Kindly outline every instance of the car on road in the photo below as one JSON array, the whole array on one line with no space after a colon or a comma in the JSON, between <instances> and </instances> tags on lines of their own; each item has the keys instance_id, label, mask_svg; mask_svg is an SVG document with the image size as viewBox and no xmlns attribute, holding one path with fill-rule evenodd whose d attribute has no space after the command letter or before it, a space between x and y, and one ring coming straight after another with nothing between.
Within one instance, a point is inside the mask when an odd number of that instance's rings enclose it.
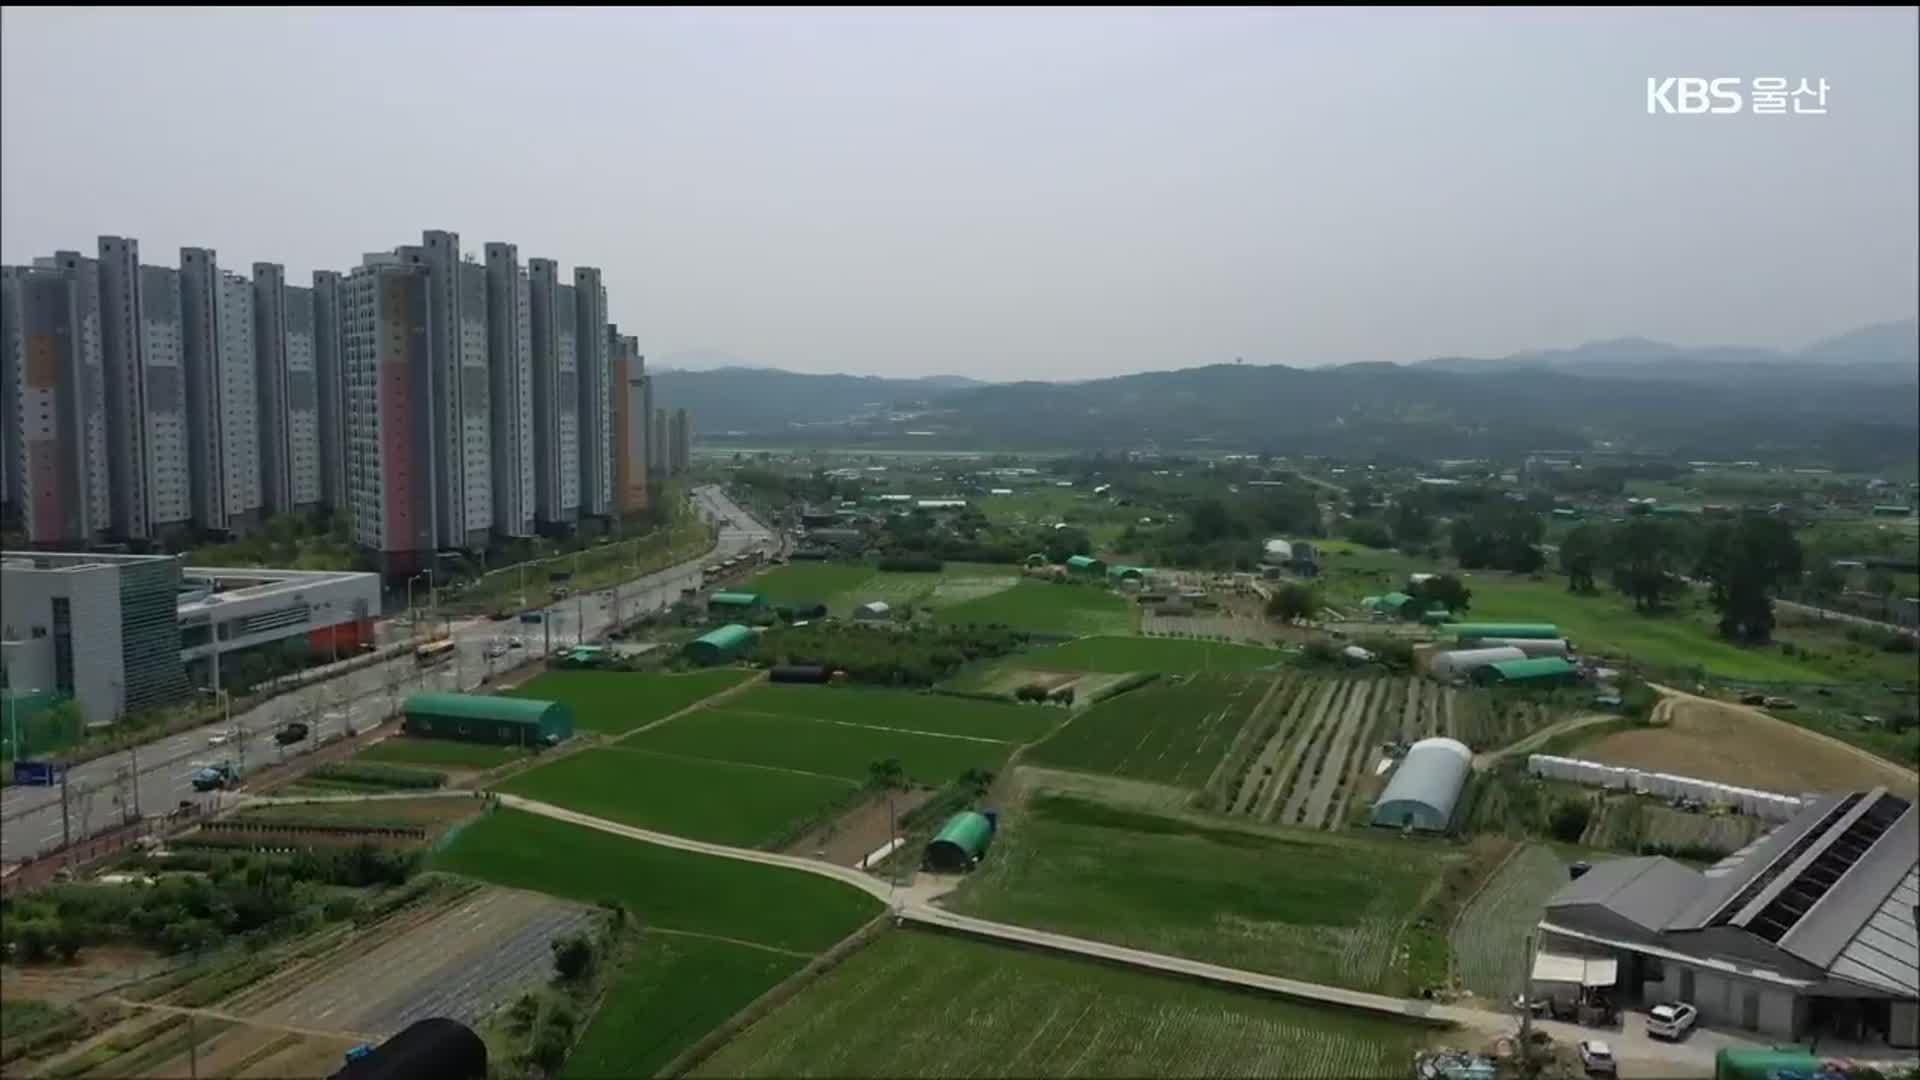
<instances>
[{"instance_id":1,"label":"car on road","mask_svg":"<svg viewBox=\"0 0 1920 1080\"><path fill-rule=\"evenodd\" d=\"M303 722L293 721L281 727L273 736L276 742L281 745L288 745L308 739L310 732L309 726Z\"/></svg>"},{"instance_id":2,"label":"car on road","mask_svg":"<svg viewBox=\"0 0 1920 1080\"><path fill-rule=\"evenodd\" d=\"M190 775L190 782L195 791L204 792L227 787L238 780L237 773L230 763L223 762L216 765L199 768Z\"/></svg>"},{"instance_id":3,"label":"car on road","mask_svg":"<svg viewBox=\"0 0 1920 1080\"><path fill-rule=\"evenodd\" d=\"M1617 1064L1610 1047L1606 1042L1598 1040L1583 1040L1578 1045L1578 1052L1583 1069L1590 1075L1617 1076Z\"/></svg>"},{"instance_id":4,"label":"car on road","mask_svg":"<svg viewBox=\"0 0 1920 1080\"><path fill-rule=\"evenodd\" d=\"M236 727L231 727L216 732L209 736L207 746L212 747L218 747L240 738L240 730Z\"/></svg>"},{"instance_id":5,"label":"car on road","mask_svg":"<svg viewBox=\"0 0 1920 1080\"><path fill-rule=\"evenodd\" d=\"M488 644L485 652L485 656L490 659L495 659L506 655L508 647L504 642L496 640Z\"/></svg>"},{"instance_id":6,"label":"car on road","mask_svg":"<svg viewBox=\"0 0 1920 1080\"><path fill-rule=\"evenodd\" d=\"M1674 1040L1682 1039L1694 1026L1697 1021L1697 1009L1690 1004L1674 1002L1657 1004L1649 1011L1646 1023L1646 1031L1649 1036Z\"/></svg>"},{"instance_id":7,"label":"car on road","mask_svg":"<svg viewBox=\"0 0 1920 1080\"><path fill-rule=\"evenodd\" d=\"M523 639L517 636L512 636L507 639L507 645L509 649L517 649L524 648L525 644Z\"/></svg>"}]
</instances>

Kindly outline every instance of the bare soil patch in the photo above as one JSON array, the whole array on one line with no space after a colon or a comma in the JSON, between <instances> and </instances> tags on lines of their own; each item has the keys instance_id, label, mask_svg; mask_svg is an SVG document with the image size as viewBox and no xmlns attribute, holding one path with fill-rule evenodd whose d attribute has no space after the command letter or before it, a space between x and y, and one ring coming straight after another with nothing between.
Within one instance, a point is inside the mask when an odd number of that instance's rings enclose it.
<instances>
[{"instance_id":1,"label":"bare soil patch","mask_svg":"<svg viewBox=\"0 0 1920 1080\"><path fill-rule=\"evenodd\" d=\"M1852 789L1880 785L1910 795L1920 788L1916 775L1850 746L1787 723L1754 709L1687 695L1675 695L1666 711L1666 725L1613 733L1581 751L1585 759L1791 794Z\"/></svg>"},{"instance_id":2,"label":"bare soil patch","mask_svg":"<svg viewBox=\"0 0 1920 1080\"><path fill-rule=\"evenodd\" d=\"M889 813L886 799L876 797L854 808L799 839L785 850L785 854L816 858L838 865L853 866L889 841ZM911 792L897 793L894 798L893 814L896 819L933 798L938 792L933 789L917 789Z\"/></svg>"}]
</instances>

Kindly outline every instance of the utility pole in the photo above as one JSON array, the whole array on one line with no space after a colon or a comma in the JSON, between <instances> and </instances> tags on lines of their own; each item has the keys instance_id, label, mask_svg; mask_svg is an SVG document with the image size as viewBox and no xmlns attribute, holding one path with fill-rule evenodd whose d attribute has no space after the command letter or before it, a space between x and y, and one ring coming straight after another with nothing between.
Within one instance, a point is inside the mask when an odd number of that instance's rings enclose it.
<instances>
[{"instance_id":1,"label":"utility pole","mask_svg":"<svg viewBox=\"0 0 1920 1080\"><path fill-rule=\"evenodd\" d=\"M137 756L138 743L136 739L129 747L130 763L129 767L132 777L132 791L134 815L136 819L142 817L139 799L140 779L141 774L138 767Z\"/></svg>"},{"instance_id":2,"label":"utility pole","mask_svg":"<svg viewBox=\"0 0 1920 1080\"><path fill-rule=\"evenodd\" d=\"M70 848L71 842L69 768L63 764L60 777L61 789L62 844L63 849ZM71 857L69 852L69 861Z\"/></svg>"}]
</instances>

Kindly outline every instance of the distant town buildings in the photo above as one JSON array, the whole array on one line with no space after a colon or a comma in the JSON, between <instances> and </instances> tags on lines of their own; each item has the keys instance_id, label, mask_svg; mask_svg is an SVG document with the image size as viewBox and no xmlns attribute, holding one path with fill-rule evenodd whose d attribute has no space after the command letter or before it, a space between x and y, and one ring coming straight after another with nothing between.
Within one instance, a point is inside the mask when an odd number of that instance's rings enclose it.
<instances>
[{"instance_id":1,"label":"distant town buildings","mask_svg":"<svg viewBox=\"0 0 1920 1080\"><path fill-rule=\"evenodd\" d=\"M317 270L310 286L289 284L282 263L255 262L250 279L222 268L212 248L182 247L175 267L143 266L137 239L99 237L96 257L66 250L0 272L0 514L35 547L77 549L118 542L137 550L245 533L275 514L333 512L349 516L352 536L390 573L418 572L440 551L467 550L645 511L666 479L688 468L691 420L656 404L638 342L609 321L609 299L598 268L575 267L569 280L554 259L521 259L515 244L487 243L483 259L462 252L457 233L429 229L419 242L368 255L351 271Z\"/></svg>"}]
</instances>

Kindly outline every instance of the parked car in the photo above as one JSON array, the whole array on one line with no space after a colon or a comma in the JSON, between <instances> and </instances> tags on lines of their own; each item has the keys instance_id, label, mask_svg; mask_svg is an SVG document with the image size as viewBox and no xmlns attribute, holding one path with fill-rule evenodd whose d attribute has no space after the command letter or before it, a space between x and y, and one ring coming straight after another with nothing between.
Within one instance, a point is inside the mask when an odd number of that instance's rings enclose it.
<instances>
[{"instance_id":1,"label":"parked car","mask_svg":"<svg viewBox=\"0 0 1920 1080\"><path fill-rule=\"evenodd\" d=\"M211 747L218 747L240 738L240 730L236 727L231 727L216 732L209 737L207 745Z\"/></svg>"},{"instance_id":2,"label":"parked car","mask_svg":"<svg viewBox=\"0 0 1920 1080\"><path fill-rule=\"evenodd\" d=\"M1578 1043L1578 1051L1583 1069L1590 1075L1617 1076L1617 1065L1609 1045L1603 1041L1595 1040L1586 1040Z\"/></svg>"},{"instance_id":3,"label":"parked car","mask_svg":"<svg viewBox=\"0 0 1920 1080\"><path fill-rule=\"evenodd\" d=\"M509 649L516 649L523 648L525 643L523 639L517 636L512 636L507 639L507 644Z\"/></svg>"},{"instance_id":4,"label":"parked car","mask_svg":"<svg viewBox=\"0 0 1920 1080\"><path fill-rule=\"evenodd\" d=\"M1649 1011L1645 1029L1649 1036L1674 1040L1682 1039L1694 1026L1697 1020L1697 1009L1689 1004L1676 1002L1656 1005Z\"/></svg>"},{"instance_id":5,"label":"parked car","mask_svg":"<svg viewBox=\"0 0 1920 1080\"><path fill-rule=\"evenodd\" d=\"M274 738L277 743L284 746L299 742L308 738L310 730L306 722L294 721L283 726L274 734Z\"/></svg>"},{"instance_id":6,"label":"parked car","mask_svg":"<svg viewBox=\"0 0 1920 1080\"><path fill-rule=\"evenodd\" d=\"M488 644L485 654L488 659L496 659L505 655L508 651L508 647L504 642L498 641L493 641Z\"/></svg>"}]
</instances>

